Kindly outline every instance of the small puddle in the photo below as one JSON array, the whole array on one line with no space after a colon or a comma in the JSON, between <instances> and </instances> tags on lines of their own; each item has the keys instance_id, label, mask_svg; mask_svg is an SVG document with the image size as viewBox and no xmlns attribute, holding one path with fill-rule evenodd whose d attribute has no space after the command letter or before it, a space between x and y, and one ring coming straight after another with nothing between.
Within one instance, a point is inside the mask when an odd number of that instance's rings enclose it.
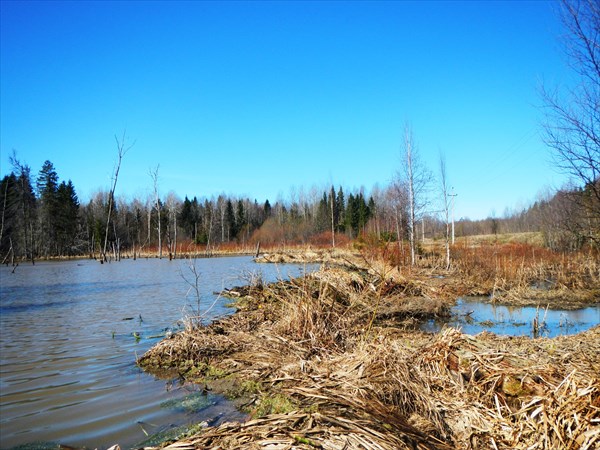
<instances>
[{"instance_id":1,"label":"small puddle","mask_svg":"<svg viewBox=\"0 0 600 450\"><path fill-rule=\"evenodd\" d=\"M432 332L438 332L445 326L457 327L467 334L476 334L486 331L501 335L538 337L553 337L563 335L575 334L586 330L600 323L600 304L593 305L582 309L570 310L537 308L530 306L523 307L493 304L489 302L489 297L462 297L457 300L456 304L451 310L451 317L445 320L441 319L429 321L422 325L421 330ZM538 331L534 332L533 322L537 318L539 326Z\"/></svg>"}]
</instances>

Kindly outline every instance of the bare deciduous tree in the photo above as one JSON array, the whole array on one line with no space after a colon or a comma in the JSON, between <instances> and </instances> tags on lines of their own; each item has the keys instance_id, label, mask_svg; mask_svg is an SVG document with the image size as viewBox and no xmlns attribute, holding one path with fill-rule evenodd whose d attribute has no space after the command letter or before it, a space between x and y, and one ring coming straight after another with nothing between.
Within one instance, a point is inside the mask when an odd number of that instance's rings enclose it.
<instances>
[{"instance_id":1,"label":"bare deciduous tree","mask_svg":"<svg viewBox=\"0 0 600 450\"><path fill-rule=\"evenodd\" d=\"M108 237L110 222L114 200L114 195L116 188L119 173L122 160L124 156L135 144L135 142L125 148L126 138L126 133L124 130L121 140L115 135L115 139L117 147L117 161L112 179L112 184L108 200L108 209L105 233L105 238L101 258L102 256L101 262L107 262L107 251Z\"/></svg>"},{"instance_id":2,"label":"bare deciduous tree","mask_svg":"<svg viewBox=\"0 0 600 450\"><path fill-rule=\"evenodd\" d=\"M450 198L447 181L446 163L445 156L440 155L440 187L442 196L443 206L442 214L444 214L445 228L445 249L446 269L450 269L450 202Z\"/></svg>"},{"instance_id":3,"label":"bare deciduous tree","mask_svg":"<svg viewBox=\"0 0 600 450\"><path fill-rule=\"evenodd\" d=\"M167 239L167 245L169 253L169 259L177 258L177 215L180 203L181 203L176 194L172 191L167 195L166 202L166 207L168 215L167 227L167 231L166 235Z\"/></svg>"},{"instance_id":4,"label":"bare deciduous tree","mask_svg":"<svg viewBox=\"0 0 600 450\"><path fill-rule=\"evenodd\" d=\"M388 230L395 230L399 256L398 263L400 263L400 258L404 259L404 228L403 223L407 215L403 214L408 203L408 197L406 185L399 177L387 188L385 196L386 201L389 205L389 209L391 213L391 221L388 227Z\"/></svg>"},{"instance_id":5,"label":"bare deciduous tree","mask_svg":"<svg viewBox=\"0 0 600 450\"><path fill-rule=\"evenodd\" d=\"M154 206L157 212L157 220L158 242L158 256L160 260L162 257L162 241L161 218L161 205L159 193L158 181L158 177L159 165L157 165L155 169L149 171L149 174L152 179L153 183L154 201Z\"/></svg>"},{"instance_id":6,"label":"bare deciduous tree","mask_svg":"<svg viewBox=\"0 0 600 450\"><path fill-rule=\"evenodd\" d=\"M544 140L552 149L556 166L577 180L586 194L571 196L587 213L588 219L598 224L600 220L600 5L597 0L562 0L561 17L566 30L565 49L571 66L577 77L577 81L573 87L561 91L542 88L542 97L546 113L544 125ZM600 241L600 230L595 229L595 239Z\"/></svg>"},{"instance_id":7,"label":"bare deciduous tree","mask_svg":"<svg viewBox=\"0 0 600 450\"><path fill-rule=\"evenodd\" d=\"M411 265L416 265L416 254L415 229L417 217L422 211L426 204L426 193L431 176L425 167L421 164L416 146L414 142L413 132L409 124L406 124L404 131L404 143L403 141L404 159L403 163L404 175L408 190L408 205L409 209L408 224L409 242L411 254Z\"/></svg>"},{"instance_id":8,"label":"bare deciduous tree","mask_svg":"<svg viewBox=\"0 0 600 450\"><path fill-rule=\"evenodd\" d=\"M330 199L329 199L331 215L331 223L332 243L332 248L335 248L335 202L336 196L335 191L333 185L332 185L330 193Z\"/></svg>"}]
</instances>

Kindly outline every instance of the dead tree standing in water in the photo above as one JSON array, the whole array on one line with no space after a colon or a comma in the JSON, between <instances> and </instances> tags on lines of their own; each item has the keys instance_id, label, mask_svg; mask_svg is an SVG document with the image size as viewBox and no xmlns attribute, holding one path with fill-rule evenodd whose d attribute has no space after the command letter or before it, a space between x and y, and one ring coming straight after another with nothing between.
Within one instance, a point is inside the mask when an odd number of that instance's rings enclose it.
<instances>
[{"instance_id":1,"label":"dead tree standing in water","mask_svg":"<svg viewBox=\"0 0 600 450\"><path fill-rule=\"evenodd\" d=\"M101 262L107 262L107 253L108 237L110 222L114 201L114 195L116 188L118 177L123 156L127 153L128 150L132 148L135 142L125 149L125 145L126 135L124 131L120 141L115 134L115 139L117 146L117 162L112 180L112 184L108 200L108 210L105 231L105 238L101 258Z\"/></svg>"}]
</instances>

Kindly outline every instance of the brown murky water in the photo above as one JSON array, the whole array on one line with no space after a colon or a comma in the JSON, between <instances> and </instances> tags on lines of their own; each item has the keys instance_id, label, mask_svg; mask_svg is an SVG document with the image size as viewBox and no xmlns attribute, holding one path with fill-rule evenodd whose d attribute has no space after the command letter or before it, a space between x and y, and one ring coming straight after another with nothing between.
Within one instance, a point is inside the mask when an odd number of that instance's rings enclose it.
<instances>
[{"instance_id":1,"label":"brown murky water","mask_svg":"<svg viewBox=\"0 0 600 450\"><path fill-rule=\"evenodd\" d=\"M188 262L151 259L99 265L96 261L53 262L19 266L12 274L12 268L0 267L0 448L8 448L34 442L52 442L76 447L105 448L118 443L123 448L134 446L150 434L179 425L205 420L217 422L239 418L239 414L224 398L212 397L200 406L180 407L178 401L194 392L195 386L182 385L176 380L157 380L139 370L135 364L136 356L140 356L168 330L177 330L183 317L190 314L198 303L181 275L191 279ZM240 274L260 271L264 280L300 275L307 268L298 266L255 265L249 257L197 259L196 266L200 274L201 308L206 309L216 298L213 292L244 283ZM219 299L211 311L210 318L232 312L225 306L227 299Z\"/></svg>"}]
</instances>

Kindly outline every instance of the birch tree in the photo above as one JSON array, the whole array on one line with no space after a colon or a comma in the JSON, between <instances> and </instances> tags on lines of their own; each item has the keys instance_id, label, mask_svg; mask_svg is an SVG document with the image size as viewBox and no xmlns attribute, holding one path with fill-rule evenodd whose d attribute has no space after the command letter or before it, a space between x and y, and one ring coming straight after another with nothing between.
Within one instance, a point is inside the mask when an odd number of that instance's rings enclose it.
<instances>
[{"instance_id":1,"label":"birch tree","mask_svg":"<svg viewBox=\"0 0 600 450\"><path fill-rule=\"evenodd\" d=\"M177 218L180 201L175 193L171 191L167 196L165 205L167 210L168 217L167 226L167 242L169 254L169 259L177 258Z\"/></svg>"},{"instance_id":2,"label":"birch tree","mask_svg":"<svg viewBox=\"0 0 600 450\"><path fill-rule=\"evenodd\" d=\"M335 236L336 212L336 196L335 191L333 185L331 187L329 198L330 207L331 215L331 222L332 244L332 248L335 248Z\"/></svg>"},{"instance_id":3,"label":"birch tree","mask_svg":"<svg viewBox=\"0 0 600 450\"><path fill-rule=\"evenodd\" d=\"M421 163L416 145L415 144L412 129L409 124L405 124L403 146L404 154L403 169L408 191L408 205L409 209L408 226L409 243L411 256L411 266L416 264L416 241L415 237L417 216L421 213L426 204L426 194L431 175Z\"/></svg>"},{"instance_id":4,"label":"birch tree","mask_svg":"<svg viewBox=\"0 0 600 450\"><path fill-rule=\"evenodd\" d=\"M153 183L153 188L154 198L153 196L154 203L154 207L157 212L157 221L158 243L158 256L160 260L162 257L162 245L161 214L161 204L160 200L158 179L159 165L157 165L155 169L148 171Z\"/></svg>"},{"instance_id":5,"label":"birch tree","mask_svg":"<svg viewBox=\"0 0 600 450\"><path fill-rule=\"evenodd\" d=\"M450 198L448 189L446 167L446 161L444 156L440 154L440 164L439 168L440 172L440 186L443 204L443 208L442 213L444 214L445 230L445 251L446 269L450 269L450 204L449 202Z\"/></svg>"},{"instance_id":6,"label":"birch tree","mask_svg":"<svg viewBox=\"0 0 600 450\"><path fill-rule=\"evenodd\" d=\"M393 224L395 231L398 248L399 261L404 258L404 223L408 214L404 214L408 203L408 197L406 183L399 178L396 178L388 188L386 192L386 199L391 207L393 219Z\"/></svg>"}]
</instances>

